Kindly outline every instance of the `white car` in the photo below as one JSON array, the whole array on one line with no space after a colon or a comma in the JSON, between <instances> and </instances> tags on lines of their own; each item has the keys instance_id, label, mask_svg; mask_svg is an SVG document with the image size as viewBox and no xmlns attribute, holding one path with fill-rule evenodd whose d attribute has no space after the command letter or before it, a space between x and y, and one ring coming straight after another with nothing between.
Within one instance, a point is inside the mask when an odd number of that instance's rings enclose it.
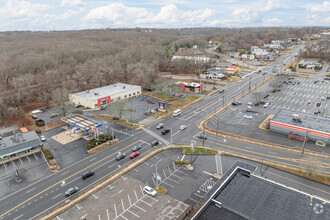
<instances>
[{"instance_id":1,"label":"white car","mask_svg":"<svg viewBox=\"0 0 330 220\"><path fill-rule=\"evenodd\" d=\"M237 81L240 83L243 81L241 80Z\"/></svg>"},{"instance_id":2,"label":"white car","mask_svg":"<svg viewBox=\"0 0 330 220\"><path fill-rule=\"evenodd\" d=\"M325 100L325 97L323 96L322 95L321 100Z\"/></svg>"},{"instance_id":3,"label":"white car","mask_svg":"<svg viewBox=\"0 0 330 220\"><path fill-rule=\"evenodd\" d=\"M185 125L181 125L180 128L180 130L184 130L187 126Z\"/></svg>"},{"instance_id":4,"label":"white car","mask_svg":"<svg viewBox=\"0 0 330 220\"><path fill-rule=\"evenodd\" d=\"M252 119L253 117L249 115L244 115L244 118L248 119Z\"/></svg>"},{"instance_id":5,"label":"white car","mask_svg":"<svg viewBox=\"0 0 330 220\"><path fill-rule=\"evenodd\" d=\"M46 139L44 135L41 135L40 138L41 141L46 141Z\"/></svg>"},{"instance_id":6,"label":"white car","mask_svg":"<svg viewBox=\"0 0 330 220\"><path fill-rule=\"evenodd\" d=\"M157 195L157 193L153 188L149 186L145 186L143 189L144 192L149 195L153 197Z\"/></svg>"}]
</instances>

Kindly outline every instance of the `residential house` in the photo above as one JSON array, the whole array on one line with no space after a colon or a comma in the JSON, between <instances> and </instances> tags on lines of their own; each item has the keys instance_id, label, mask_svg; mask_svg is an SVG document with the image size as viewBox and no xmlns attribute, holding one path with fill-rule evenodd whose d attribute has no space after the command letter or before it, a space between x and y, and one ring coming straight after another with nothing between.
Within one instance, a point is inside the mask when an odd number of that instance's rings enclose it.
<instances>
[{"instance_id":1,"label":"residential house","mask_svg":"<svg viewBox=\"0 0 330 220\"><path fill-rule=\"evenodd\" d=\"M203 79L208 79L219 80L223 79L226 75L221 72L221 70L207 70L209 71L205 71L205 72L200 74L200 78Z\"/></svg>"},{"instance_id":2,"label":"residential house","mask_svg":"<svg viewBox=\"0 0 330 220\"><path fill-rule=\"evenodd\" d=\"M257 46L251 46L251 53L256 56L254 57L258 59L260 58L263 58L268 56L268 51L265 49L260 48Z\"/></svg>"},{"instance_id":3,"label":"residential house","mask_svg":"<svg viewBox=\"0 0 330 220\"><path fill-rule=\"evenodd\" d=\"M223 44L222 43L221 41L214 41L210 40L209 43L208 47L217 47Z\"/></svg>"},{"instance_id":4,"label":"residential house","mask_svg":"<svg viewBox=\"0 0 330 220\"><path fill-rule=\"evenodd\" d=\"M251 61L255 59L255 56L252 54L242 54L241 57L242 60L251 60Z\"/></svg>"},{"instance_id":5,"label":"residential house","mask_svg":"<svg viewBox=\"0 0 330 220\"><path fill-rule=\"evenodd\" d=\"M321 67L321 64L317 62L310 60L302 60L299 62L299 66L305 68L310 69L314 69L316 67Z\"/></svg>"},{"instance_id":6,"label":"residential house","mask_svg":"<svg viewBox=\"0 0 330 220\"><path fill-rule=\"evenodd\" d=\"M275 44L280 45L285 42L281 41L283 40L273 40L272 39L271 44Z\"/></svg>"},{"instance_id":7,"label":"residential house","mask_svg":"<svg viewBox=\"0 0 330 220\"><path fill-rule=\"evenodd\" d=\"M172 59L172 61L177 60L184 59L188 60L192 60L196 62L194 63L206 63L210 61L210 57L200 56L173 56Z\"/></svg>"}]
</instances>

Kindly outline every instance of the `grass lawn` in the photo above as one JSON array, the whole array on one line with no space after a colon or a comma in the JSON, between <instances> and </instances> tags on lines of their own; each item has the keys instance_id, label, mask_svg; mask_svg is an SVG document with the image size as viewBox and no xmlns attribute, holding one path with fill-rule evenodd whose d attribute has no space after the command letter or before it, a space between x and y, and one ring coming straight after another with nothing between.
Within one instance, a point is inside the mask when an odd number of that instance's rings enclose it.
<instances>
[{"instance_id":1,"label":"grass lawn","mask_svg":"<svg viewBox=\"0 0 330 220\"><path fill-rule=\"evenodd\" d=\"M167 193L167 189L164 188L160 186L154 188L157 193L161 195L165 195Z\"/></svg>"},{"instance_id":2,"label":"grass lawn","mask_svg":"<svg viewBox=\"0 0 330 220\"><path fill-rule=\"evenodd\" d=\"M143 91L144 94L150 96L154 97L163 101L168 100L173 100L178 98L178 97L170 95L165 95L167 94L153 92L147 91Z\"/></svg>"},{"instance_id":3,"label":"grass lawn","mask_svg":"<svg viewBox=\"0 0 330 220\"><path fill-rule=\"evenodd\" d=\"M210 94L211 93L215 91L213 90L203 90L201 93L201 94L206 95Z\"/></svg>"},{"instance_id":4,"label":"grass lawn","mask_svg":"<svg viewBox=\"0 0 330 220\"><path fill-rule=\"evenodd\" d=\"M212 154L210 155L214 154L213 155L217 154L217 151L215 150L202 148L196 147L194 148L194 152L193 154ZM191 150L191 148L183 148L182 154L192 154Z\"/></svg>"},{"instance_id":5,"label":"grass lawn","mask_svg":"<svg viewBox=\"0 0 330 220\"><path fill-rule=\"evenodd\" d=\"M172 101L168 103L171 105L167 110L167 112L171 112L182 107L187 105L200 98L201 100L199 101L203 100L203 99L197 96L186 96L184 99ZM157 113L157 118L161 116L165 115L165 112L160 111L158 112ZM166 115L170 116L169 114ZM152 116L154 116L153 114Z\"/></svg>"},{"instance_id":6,"label":"grass lawn","mask_svg":"<svg viewBox=\"0 0 330 220\"><path fill-rule=\"evenodd\" d=\"M109 115L95 114L94 116L95 118L99 118L113 122L124 126L130 128L135 128L133 129L140 127L138 126L143 126L139 124L131 121L129 120L119 119L121 120L115 120L114 121L113 116Z\"/></svg>"},{"instance_id":7,"label":"grass lawn","mask_svg":"<svg viewBox=\"0 0 330 220\"><path fill-rule=\"evenodd\" d=\"M93 148L88 150L88 153L96 153L105 149L118 142L118 139L113 139L115 140L111 140L110 143L110 145L108 141L105 143L103 143Z\"/></svg>"}]
</instances>

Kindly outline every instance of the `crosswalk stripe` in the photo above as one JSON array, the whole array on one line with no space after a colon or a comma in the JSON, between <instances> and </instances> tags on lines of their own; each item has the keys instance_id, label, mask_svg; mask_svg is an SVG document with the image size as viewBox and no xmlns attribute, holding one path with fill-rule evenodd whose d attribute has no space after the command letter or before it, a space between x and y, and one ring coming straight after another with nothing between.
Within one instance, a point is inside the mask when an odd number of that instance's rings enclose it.
<instances>
[{"instance_id":1,"label":"crosswalk stripe","mask_svg":"<svg viewBox=\"0 0 330 220\"><path fill-rule=\"evenodd\" d=\"M153 132L147 129L143 130L152 136L156 138L167 145L168 145L171 143L160 136Z\"/></svg>"}]
</instances>

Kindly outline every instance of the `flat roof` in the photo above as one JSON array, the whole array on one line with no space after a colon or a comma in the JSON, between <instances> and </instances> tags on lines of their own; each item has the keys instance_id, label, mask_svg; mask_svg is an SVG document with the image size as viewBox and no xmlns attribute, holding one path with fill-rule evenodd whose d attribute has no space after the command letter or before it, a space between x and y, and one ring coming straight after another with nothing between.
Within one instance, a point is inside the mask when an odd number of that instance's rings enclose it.
<instances>
[{"instance_id":1,"label":"flat roof","mask_svg":"<svg viewBox=\"0 0 330 220\"><path fill-rule=\"evenodd\" d=\"M330 133L330 118L321 116L319 115L305 113L301 112L293 111L283 109L279 111L279 112L271 121L288 124L290 125L297 126L309 129L323 132ZM296 114L301 116L301 121L299 121L293 120L293 114Z\"/></svg>"},{"instance_id":2,"label":"flat roof","mask_svg":"<svg viewBox=\"0 0 330 220\"><path fill-rule=\"evenodd\" d=\"M61 120L68 124L72 125L73 126L81 129L85 131L93 130L95 128L102 126L102 124L101 123L94 120L90 119L78 114L74 114L76 115L71 115L64 117L61 118Z\"/></svg>"},{"instance_id":3,"label":"flat roof","mask_svg":"<svg viewBox=\"0 0 330 220\"><path fill-rule=\"evenodd\" d=\"M257 176L253 174L249 173L247 169L236 166L236 168L227 175L228 172L223 176L206 196L207 201L193 218L201 220L212 219L258 219L262 220L295 219L305 220L314 219L329 219L330 213L330 204L326 201L313 197L309 195L274 182Z\"/></svg>"},{"instance_id":4,"label":"flat roof","mask_svg":"<svg viewBox=\"0 0 330 220\"><path fill-rule=\"evenodd\" d=\"M11 136L5 137L0 140L0 150L13 147L18 145L22 145L22 147L25 147L25 145L36 141L41 143L39 136L37 135L35 131L30 131L22 133L17 133Z\"/></svg>"},{"instance_id":5,"label":"flat roof","mask_svg":"<svg viewBox=\"0 0 330 220\"><path fill-rule=\"evenodd\" d=\"M134 89L141 88L140 86L127 84L121 83L118 83L114 84L106 86L93 89L84 91L82 92L71 94L77 96L84 98L91 99L93 100L109 96L126 91L128 91Z\"/></svg>"}]
</instances>

